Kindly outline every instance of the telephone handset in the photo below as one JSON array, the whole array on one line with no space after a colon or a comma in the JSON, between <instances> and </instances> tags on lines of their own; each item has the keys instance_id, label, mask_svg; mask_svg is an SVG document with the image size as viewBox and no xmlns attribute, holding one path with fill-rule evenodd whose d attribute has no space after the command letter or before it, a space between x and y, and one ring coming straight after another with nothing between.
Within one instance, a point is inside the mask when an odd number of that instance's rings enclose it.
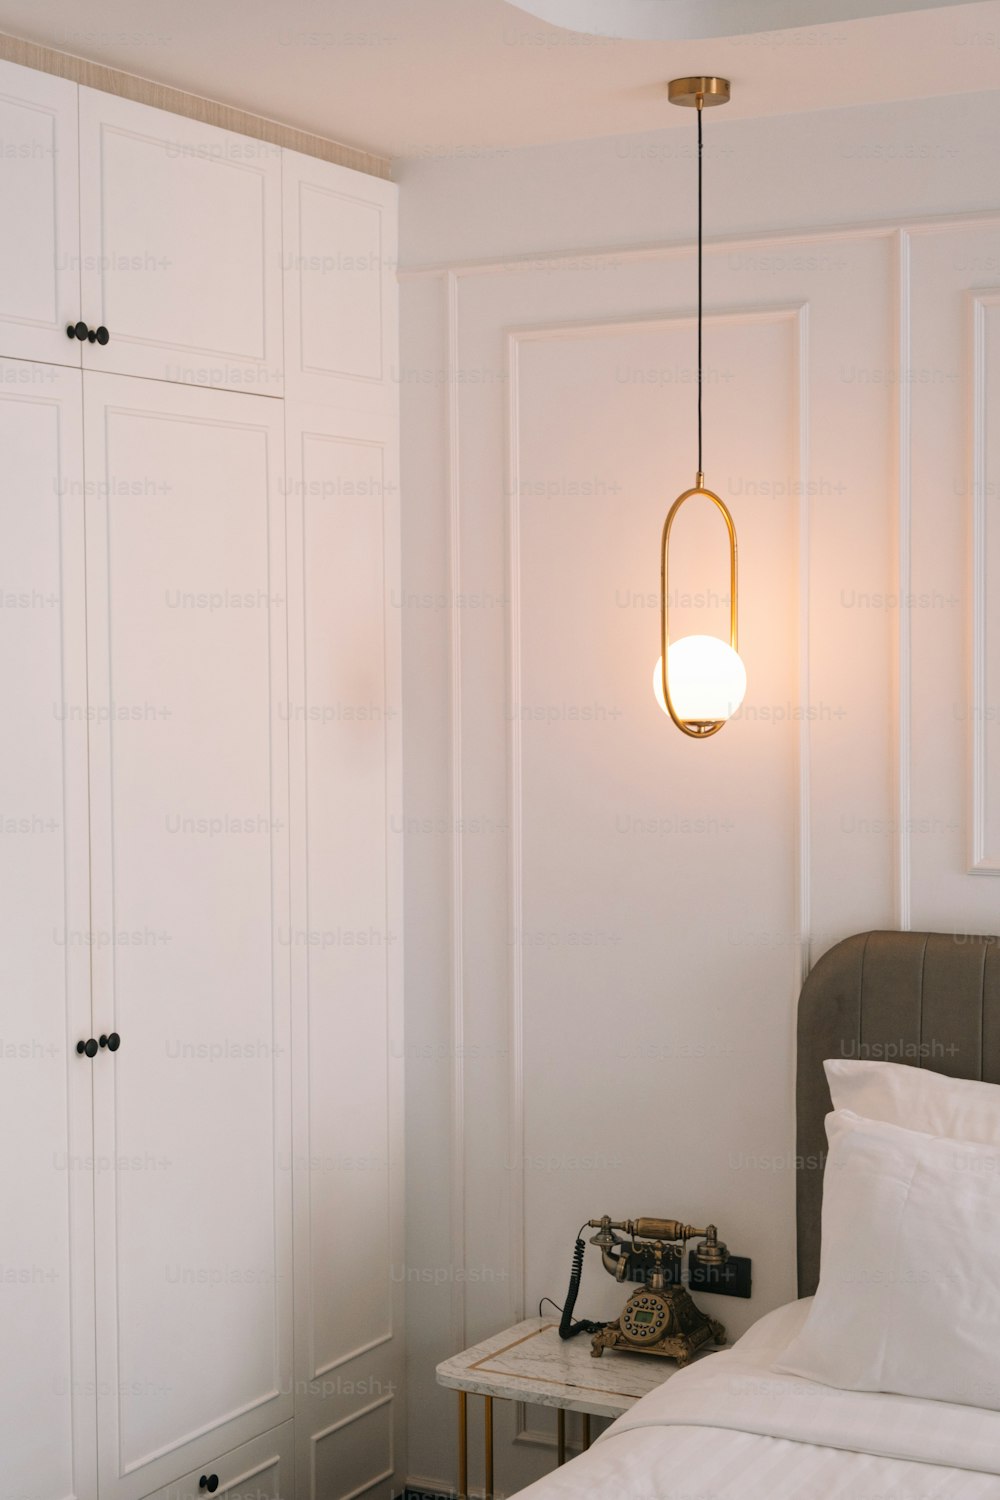
<instances>
[{"instance_id":1,"label":"telephone handset","mask_svg":"<svg viewBox=\"0 0 1000 1500\"><path fill-rule=\"evenodd\" d=\"M583 1226L575 1242L570 1280L558 1332L564 1340L583 1332L592 1334L592 1357L600 1357L605 1348L654 1354L676 1359L679 1367L687 1363L695 1351L710 1341L725 1344L725 1326L700 1311L680 1281L681 1262L687 1241L703 1235L693 1254L698 1265L717 1268L725 1264L729 1253L713 1224L701 1229L670 1219L643 1218L616 1222L605 1216ZM598 1230L589 1243L600 1247L604 1268L621 1283L630 1274L642 1277L618 1319L607 1323L572 1319L580 1284L585 1247L582 1230L587 1226Z\"/></svg>"}]
</instances>

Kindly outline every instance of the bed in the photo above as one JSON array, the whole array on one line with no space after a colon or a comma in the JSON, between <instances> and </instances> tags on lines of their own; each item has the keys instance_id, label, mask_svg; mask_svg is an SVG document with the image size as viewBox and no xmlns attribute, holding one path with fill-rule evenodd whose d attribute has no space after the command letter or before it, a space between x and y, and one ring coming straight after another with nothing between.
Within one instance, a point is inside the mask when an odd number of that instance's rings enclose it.
<instances>
[{"instance_id":1,"label":"bed","mask_svg":"<svg viewBox=\"0 0 1000 1500\"><path fill-rule=\"evenodd\" d=\"M797 1202L798 1300L763 1317L729 1350L694 1364L633 1406L589 1451L518 1495L522 1500L805 1500L1000 1500L1000 1409L872 1391L843 1389L774 1370L806 1322L819 1281L823 1174L827 1145L824 1121L833 1106L822 1062L828 1058L858 1058L927 1068L950 1077L1000 1084L1000 946L994 938L921 933L869 932L844 940L821 959L806 981L800 998L797 1028Z\"/></svg>"}]
</instances>

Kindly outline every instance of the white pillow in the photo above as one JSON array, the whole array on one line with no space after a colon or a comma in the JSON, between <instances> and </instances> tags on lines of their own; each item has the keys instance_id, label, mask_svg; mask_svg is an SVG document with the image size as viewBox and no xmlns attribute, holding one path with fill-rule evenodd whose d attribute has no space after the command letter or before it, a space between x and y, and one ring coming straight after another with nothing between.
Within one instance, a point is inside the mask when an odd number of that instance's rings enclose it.
<instances>
[{"instance_id":1,"label":"white pillow","mask_svg":"<svg viewBox=\"0 0 1000 1500\"><path fill-rule=\"evenodd\" d=\"M948 1077L930 1070L893 1063L855 1060L827 1060L824 1065L835 1110L846 1109L864 1117L935 1135L1000 1147L1000 1087L994 1084Z\"/></svg>"},{"instance_id":2,"label":"white pillow","mask_svg":"<svg viewBox=\"0 0 1000 1500\"><path fill-rule=\"evenodd\" d=\"M824 1176L821 1267L819 1287L801 1333L792 1341L774 1368L844 1389L890 1392L1000 1410L1000 1152L994 1147L912 1131L840 1110L826 1117L830 1149Z\"/></svg>"}]
</instances>

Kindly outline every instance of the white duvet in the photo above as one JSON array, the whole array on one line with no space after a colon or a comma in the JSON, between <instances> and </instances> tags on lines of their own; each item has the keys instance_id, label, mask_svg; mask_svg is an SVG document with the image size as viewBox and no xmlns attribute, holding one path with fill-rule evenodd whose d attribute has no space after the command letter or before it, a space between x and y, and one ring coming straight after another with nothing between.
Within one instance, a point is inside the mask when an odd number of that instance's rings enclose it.
<instances>
[{"instance_id":1,"label":"white duvet","mask_svg":"<svg viewBox=\"0 0 1000 1500\"><path fill-rule=\"evenodd\" d=\"M772 1371L771 1366L801 1327L810 1303L806 1300L783 1307L761 1319L731 1350L699 1360L644 1398L609 1428L589 1451L519 1494L518 1500L563 1500L568 1497L597 1500L1000 1500L1000 1412L900 1396L843 1391Z\"/></svg>"}]
</instances>

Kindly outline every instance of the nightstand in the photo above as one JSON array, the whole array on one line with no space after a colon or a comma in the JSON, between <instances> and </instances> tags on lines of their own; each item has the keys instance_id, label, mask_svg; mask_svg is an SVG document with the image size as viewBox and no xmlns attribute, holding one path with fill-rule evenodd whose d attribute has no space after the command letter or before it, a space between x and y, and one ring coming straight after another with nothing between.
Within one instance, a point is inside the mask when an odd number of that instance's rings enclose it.
<instances>
[{"instance_id":1,"label":"nightstand","mask_svg":"<svg viewBox=\"0 0 1000 1500\"><path fill-rule=\"evenodd\" d=\"M672 1360L607 1350L601 1359L592 1358L590 1337L585 1334L564 1342L558 1336L558 1323L537 1316L524 1321L437 1365L437 1382L458 1392L459 1433L458 1496L465 1500L468 1487L467 1407L469 1393L485 1397L485 1493L488 1500L493 1496L493 1399L503 1399L553 1407L558 1410L558 1463L566 1460L565 1412L583 1413L583 1447L589 1446L590 1415L616 1418L675 1373L677 1368ZM709 1357L710 1350L694 1357Z\"/></svg>"}]
</instances>

